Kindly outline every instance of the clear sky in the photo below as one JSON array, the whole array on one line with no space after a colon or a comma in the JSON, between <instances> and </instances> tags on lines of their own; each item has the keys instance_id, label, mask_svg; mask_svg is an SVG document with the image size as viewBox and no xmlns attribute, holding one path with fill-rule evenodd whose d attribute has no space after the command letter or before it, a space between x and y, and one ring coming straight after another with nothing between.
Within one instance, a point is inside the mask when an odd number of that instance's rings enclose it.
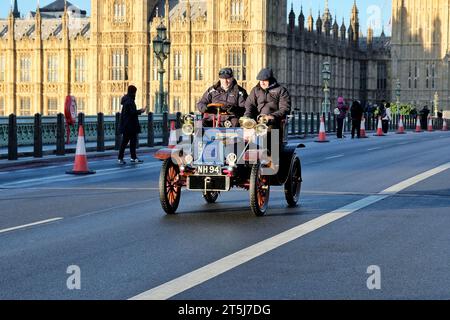
<instances>
[{"instance_id":1,"label":"clear sky","mask_svg":"<svg viewBox=\"0 0 450 320\"><path fill-rule=\"evenodd\" d=\"M386 34L390 35L391 25L390 27L391 7L392 0L357 0L357 4L360 12L360 22L363 33L366 34L368 25L372 25L375 31L375 35L380 35L383 23L385 27ZM344 16L347 28L354 0L329 0L329 7L333 17L336 15L340 26L342 19ZM311 8L315 20L320 9L322 14L325 6L325 0L288 0L289 12L292 3L294 7L297 17L300 11L300 7L303 5L305 16L308 16ZM25 14L31 10L35 10L37 1L29 0L18 0L21 13ZM0 18L6 17L9 11L11 0L0 0ZM90 11L90 0L71 0L69 1L83 9ZM41 6L44 6L54 1L52 0L40 0Z\"/></svg>"}]
</instances>

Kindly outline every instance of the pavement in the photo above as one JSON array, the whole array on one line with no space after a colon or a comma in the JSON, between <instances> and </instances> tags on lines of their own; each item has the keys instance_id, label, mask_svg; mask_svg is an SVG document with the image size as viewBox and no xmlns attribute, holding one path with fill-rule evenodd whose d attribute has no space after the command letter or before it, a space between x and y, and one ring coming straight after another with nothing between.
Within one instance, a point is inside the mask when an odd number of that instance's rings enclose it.
<instances>
[{"instance_id":1,"label":"pavement","mask_svg":"<svg viewBox=\"0 0 450 320\"><path fill-rule=\"evenodd\" d=\"M187 300L221 299L226 300L371 299L450 299L450 234L447 229L450 223L450 132L417 133L356 140L330 138L331 143L317 144L311 139L302 141L307 147L298 151L302 159L303 179L301 204L295 208L287 208L282 188L272 188L269 214L261 219L251 215L247 191L237 190L221 195L217 204L207 206L199 193L183 192L178 216L166 216L160 206L158 182L161 163L152 158L152 151L141 150L144 165L117 166L114 155L104 158L91 157L90 166L98 174L84 177L75 177L64 175L71 163L45 164L38 166L12 168L0 171L0 299L124 299L137 298ZM69 290L72 270L80 270L80 289ZM373 269L378 277L374 283L381 287L368 289Z\"/></svg>"}]
</instances>

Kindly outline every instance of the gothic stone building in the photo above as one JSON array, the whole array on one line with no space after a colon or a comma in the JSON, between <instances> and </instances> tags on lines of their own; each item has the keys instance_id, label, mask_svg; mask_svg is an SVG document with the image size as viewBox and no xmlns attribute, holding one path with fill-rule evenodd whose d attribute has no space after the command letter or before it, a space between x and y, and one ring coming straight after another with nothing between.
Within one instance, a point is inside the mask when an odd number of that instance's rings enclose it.
<instances>
[{"instance_id":1,"label":"gothic stone building","mask_svg":"<svg viewBox=\"0 0 450 320\"><path fill-rule=\"evenodd\" d=\"M392 76L393 82L400 80L401 86L401 101L411 103L419 107L426 105L433 106L434 98L437 92L439 104L439 109L446 110L447 118L450 114L450 0L393 0L392 62Z\"/></svg>"},{"instance_id":2,"label":"gothic stone building","mask_svg":"<svg viewBox=\"0 0 450 320\"><path fill-rule=\"evenodd\" d=\"M311 14L306 22L302 10L297 19L293 9L288 16L287 0L91 0L91 17L86 17L86 13L67 2L58 0L21 18L16 0L8 18L0 21L0 114L31 115L35 113L50 114L62 112L65 96L73 95L77 98L79 109L88 114L103 113L112 114L120 110L120 99L130 83L139 87L137 102L139 106L149 106L154 109L159 84L158 77L158 64L152 49L152 40L156 35L156 29L162 22L167 28L172 45L170 55L166 61L165 87L168 91L169 111L195 111L196 103L206 89L216 81L220 67L232 67L239 83L249 90L257 83L256 76L261 67L272 66L280 82L289 88L295 109L308 112L320 110L323 97L322 76L322 63L327 60L332 66L331 94L333 103L340 95L349 100L359 99L365 102L374 102L390 98L390 38L374 38L372 30L368 30L366 39L360 35L358 11L355 3L348 29L344 23L338 25L326 6L325 14L314 20Z\"/></svg>"}]
</instances>

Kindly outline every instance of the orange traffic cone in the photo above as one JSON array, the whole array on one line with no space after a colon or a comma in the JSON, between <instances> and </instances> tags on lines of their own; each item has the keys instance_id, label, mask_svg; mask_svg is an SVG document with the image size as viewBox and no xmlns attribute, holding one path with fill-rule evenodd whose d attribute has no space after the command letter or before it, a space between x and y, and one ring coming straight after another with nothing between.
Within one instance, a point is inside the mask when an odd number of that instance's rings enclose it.
<instances>
[{"instance_id":1,"label":"orange traffic cone","mask_svg":"<svg viewBox=\"0 0 450 320\"><path fill-rule=\"evenodd\" d=\"M417 119L416 130L415 132L417 133L421 133L422 131L420 118L418 115Z\"/></svg>"},{"instance_id":2,"label":"orange traffic cone","mask_svg":"<svg viewBox=\"0 0 450 320\"><path fill-rule=\"evenodd\" d=\"M448 131L448 127L447 122L444 118L443 122L443 126L442 131Z\"/></svg>"},{"instance_id":3,"label":"orange traffic cone","mask_svg":"<svg viewBox=\"0 0 450 320\"><path fill-rule=\"evenodd\" d=\"M398 129L397 134L406 134L403 121L403 115L401 115L399 121Z\"/></svg>"},{"instance_id":4,"label":"orange traffic cone","mask_svg":"<svg viewBox=\"0 0 450 320\"><path fill-rule=\"evenodd\" d=\"M428 132L432 132L434 131L433 126L433 121L431 116L429 116L428 119Z\"/></svg>"},{"instance_id":5,"label":"orange traffic cone","mask_svg":"<svg viewBox=\"0 0 450 320\"><path fill-rule=\"evenodd\" d=\"M173 149L175 148L178 143L177 134L177 132L175 127L175 123L173 120L171 123L170 135L168 148Z\"/></svg>"},{"instance_id":6,"label":"orange traffic cone","mask_svg":"<svg viewBox=\"0 0 450 320\"><path fill-rule=\"evenodd\" d=\"M383 131L382 123L382 119L380 116L378 121L378 125L377 134L376 132L375 136L380 136L378 137L385 136L384 132Z\"/></svg>"},{"instance_id":7,"label":"orange traffic cone","mask_svg":"<svg viewBox=\"0 0 450 320\"><path fill-rule=\"evenodd\" d=\"M97 172L90 170L89 171L88 165L86 151L84 136L84 130L82 125L79 126L79 131L76 151L74 167L72 171L65 172L68 174L79 175L85 175L94 174Z\"/></svg>"},{"instance_id":8,"label":"orange traffic cone","mask_svg":"<svg viewBox=\"0 0 450 320\"><path fill-rule=\"evenodd\" d=\"M368 138L367 134L366 133L366 121L364 116L362 117L360 133L360 138Z\"/></svg>"},{"instance_id":9,"label":"orange traffic cone","mask_svg":"<svg viewBox=\"0 0 450 320\"><path fill-rule=\"evenodd\" d=\"M325 143L330 142L327 140L325 126L325 120L323 115L321 118L319 134L318 140L316 140L316 142L321 143Z\"/></svg>"}]
</instances>

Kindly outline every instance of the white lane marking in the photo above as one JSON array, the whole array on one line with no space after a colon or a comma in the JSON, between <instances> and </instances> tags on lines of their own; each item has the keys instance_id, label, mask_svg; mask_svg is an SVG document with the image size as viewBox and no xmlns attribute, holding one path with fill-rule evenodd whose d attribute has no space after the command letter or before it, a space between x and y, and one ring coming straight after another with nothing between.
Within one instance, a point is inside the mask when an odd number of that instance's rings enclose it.
<instances>
[{"instance_id":1,"label":"white lane marking","mask_svg":"<svg viewBox=\"0 0 450 320\"><path fill-rule=\"evenodd\" d=\"M119 168L114 168L102 170L98 170L96 174L88 176L80 177L72 177L67 175L67 174L51 176L49 177L36 178L9 183L1 185L0 184L0 188L7 188L17 186L24 184L30 185L31 184L41 184L47 182L73 181L76 180L93 178L106 175L113 174L120 171L124 171L129 167L121 167ZM152 163L145 165L140 165L139 168L154 168L162 165L158 163Z\"/></svg>"},{"instance_id":2,"label":"white lane marking","mask_svg":"<svg viewBox=\"0 0 450 320\"><path fill-rule=\"evenodd\" d=\"M47 191L159 191L159 188L123 188L117 187L118 188L109 187L111 188L93 187L52 187L22 187L19 189L24 190ZM17 188L4 188L4 190L14 190Z\"/></svg>"},{"instance_id":3,"label":"white lane marking","mask_svg":"<svg viewBox=\"0 0 450 320\"><path fill-rule=\"evenodd\" d=\"M339 158L346 156L342 154L343 155L338 155L325 158L325 160L329 160Z\"/></svg>"},{"instance_id":4,"label":"white lane marking","mask_svg":"<svg viewBox=\"0 0 450 320\"><path fill-rule=\"evenodd\" d=\"M293 228L261 242L230 255L210 264L136 296L129 300L166 300L216 277L241 265L297 239L360 210L376 203L420 182L444 171L450 169L450 162L404 181L384 190L376 195L370 196L328 213L306 223Z\"/></svg>"},{"instance_id":5,"label":"white lane marking","mask_svg":"<svg viewBox=\"0 0 450 320\"><path fill-rule=\"evenodd\" d=\"M403 142L401 143L396 144L399 146L411 144L411 142Z\"/></svg>"},{"instance_id":6,"label":"white lane marking","mask_svg":"<svg viewBox=\"0 0 450 320\"><path fill-rule=\"evenodd\" d=\"M373 151L381 149L381 147L378 147L374 148L368 149L368 151Z\"/></svg>"},{"instance_id":7,"label":"white lane marking","mask_svg":"<svg viewBox=\"0 0 450 320\"><path fill-rule=\"evenodd\" d=\"M58 218L50 219L33 223L28 224L20 226L10 228L6 229L0 230L0 234L8 232L26 228L39 225L46 224L53 222L62 220L64 218L59 217Z\"/></svg>"}]
</instances>

